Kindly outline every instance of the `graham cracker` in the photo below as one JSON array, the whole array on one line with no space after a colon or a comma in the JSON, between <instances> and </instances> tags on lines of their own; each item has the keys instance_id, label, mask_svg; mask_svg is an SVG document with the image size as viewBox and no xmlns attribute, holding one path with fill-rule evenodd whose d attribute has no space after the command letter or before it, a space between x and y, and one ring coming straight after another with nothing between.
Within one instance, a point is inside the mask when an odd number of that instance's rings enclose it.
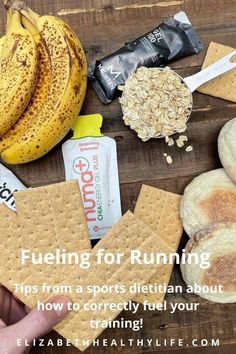
<instances>
[{"instance_id":1,"label":"graham cracker","mask_svg":"<svg viewBox=\"0 0 236 354\"><path fill-rule=\"evenodd\" d=\"M35 248L39 249L43 252L49 252L57 248L64 248L69 252L76 250L90 249L91 245L88 234L88 229L78 182L75 180L54 184L46 187L32 188L14 193L16 207L19 222L26 232L28 236L25 240L24 248L28 248L28 242L31 247L31 251Z\"/></svg>"},{"instance_id":2,"label":"graham cracker","mask_svg":"<svg viewBox=\"0 0 236 354\"><path fill-rule=\"evenodd\" d=\"M208 82L201 86L197 90L198 92L231 101L236 103L236 69L232 69L232 70ZM213 42L211 42L209 46L203 63L202 68L203 69L207 67L223 57L236 49L234 48Z\"/></svg>"},{"instance_id":3,"label":"graham cracker","mask_svg":"<svg viewBox=\"0 0 236 354\"><path fill-rule=\"evenodd\" d=\"M44 187L32 188L14 193L15 202L16 202L17 213L13 213L6 207L1 205L0 213L4 216L0 221L0 229L4 231L1 246L4 252L4 257L1 258L0 280L10 291L14 291L14 284L19 283L26 285L32 284L40 286L44 282L50 285L55 285L61 283L66 276L72 272L72 266L64 265L60 265L58 270L58 265L34 265L30 262L25 266L21 264L20 257L20 253L21 249L26 249L32 252L40 252L44 253L53 252L57 248L66 250L66 252L81 251L91 251L91 246L79 186L77 181L70 181ZM39 291L35 296L18 293L14 294L31 309L39 299L43 301L50 296L47 294L43 294Z\"/></svg>"},{"instance_id":4,"label":"graham cracker","mask_svg":"<svg viewBox=\"0 0 236 354\"><path fill-rule=\"evenodd\" d=\"M131 300L134 294L129 291L129 287L135 282L145 284L150 277L165 266L162 264L154 264L150 265L136 264L131 264L130 255L130 251L134 249L138 250L142 252L166 253L170 253L170 247L147 226L130 212L128 212L112 228L90 253L93 260L98 249L103 249L107 252L115 252L120 251L124 253L124 257L120 265L112 265L104 264L98 265L93 261L89 270L90 271L78 269L65 280L71 284L78 285L114 285L118 284L126 286L127 291L124 293L117 293L114 291L110 293L105 293L94 295L86 293L80 294L72 294L73 301L79 303L81 307L86 303L114 303L127 302ZM91 344L92 340L97 338L105 329L99 328L95 329L90 326L90 320L112 320L116 318L121 311L113 310L87 311L82 308L77 312L73 312L61 323L54 328L65 338L71 338L72 342L79 339L79 343L73 342L82 352ZM90 343L82 343L85 338ZM78 326L74 325L78 320Z\"/></svg>"},{"instance_id":5,"label":"graham cracker","mask_svg":"<svg viewBox=\"0 0 236 354\"><path fill-rule=\"evenodd\" d=\"M182 224L180 218L180 206L181 196L176 194L164 191L147 185L143 185L135 208L135 215L153 230L158 237L155 242L156 247L158 247L159 239L160 238L168 244L172 253L178 252L177 251L183 231ZM169 282L173 267L171 264L166 264L155 274L149 279L148 284L168 284ZM165 293L148 293L146 294L137 294L135 301L143 303L146 299L151 303L161 303L164 301Z\"/></svg>"}]
</instances>

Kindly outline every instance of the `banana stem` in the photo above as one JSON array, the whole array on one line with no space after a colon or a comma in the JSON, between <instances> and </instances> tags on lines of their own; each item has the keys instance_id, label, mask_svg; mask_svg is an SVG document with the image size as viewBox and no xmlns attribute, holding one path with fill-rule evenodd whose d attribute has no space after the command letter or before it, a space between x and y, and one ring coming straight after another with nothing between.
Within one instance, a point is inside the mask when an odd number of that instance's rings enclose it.
<instances>
[{"instance_id":1,"label":"banana stem","mask_svg":"<svg viewBox=\"0 0 236 354\"><path fill-rule=\"evenodd\" d=\"M8 11L9 15L8 19L7 30L10 31L17 28L22 28L21 18L21 14L20 12L15 10L9 9Z\"/></svg>"},{"instance_id":2,"label":"banana stem","mask_svg":"<svg viewBox=\"0 0 236 354\"><path fill-rule=\"evenodd\" d=\"M29 20L28 16L27 18L23 13L22 16L21 20L24 27L31 32L32 36L33 35L36 42L37 43L39 42L40 36L38 29L37 29L36 25L32 19Z\"/></svg>"},{"instance_id":3,"label":"banana stem","mask_svg":"<svg viewBox=\"0 0 236 354\"><path fill-rule=\"evenodd\" d=\"M6 10L10 10L9 9L11 6L11 1L7 0L4 0L4 6Z\"/></svg>"},{"instance_id":4,"label":"banana stem","mask_svg":"<svg viewBox=\"0 0 236 354\"><path fill-rule=\"evenodd\" d=\"M9 31L11 22L12 20L13 11L10 7L7 11L7 18L6 29L6 33Z\"/></svg>"},{"instance_id":5,"label":"banana stem","mask_svg":"<svg viewBox=\"0 0 236 354\"><path fill-rule=\"evenodd\" d=\"M5 0L4 2L5 4L5 6L8 10L10 8L19 11L22 15L22 22L26 24L27 23L28 24L27 26L29 27L31 23L31 28L33 25L36 29L37 30L38 29L37 22L40 17L40 16L28 7L24 1L16 0Z\"/></svg>"},{"instance_id":6,"label":"banana stem","mask_svg":"<svg viewBox=\"0 0 236 354\"><path fill-rule=\"evenodd\" d=\"M40 16L27 6L26 1L16 0L4 0L4 3L5 7L7 10L11 8L18 11L22 13L28 12L31 15L32 19L33 17L36 21Z\"/></svg>"},{"instance_id":7,"label":"banana stem","mask_svg":"<svg viewBox=\"0 0 236 354\"><path fill-rule=\"evenodd\" d=\"M23 9L27 9L27 6L25 2L20 0L4 0L4 3L5 7L7 10L11 8L16 10L21 11Z\"/></svg>"}]
</instances>

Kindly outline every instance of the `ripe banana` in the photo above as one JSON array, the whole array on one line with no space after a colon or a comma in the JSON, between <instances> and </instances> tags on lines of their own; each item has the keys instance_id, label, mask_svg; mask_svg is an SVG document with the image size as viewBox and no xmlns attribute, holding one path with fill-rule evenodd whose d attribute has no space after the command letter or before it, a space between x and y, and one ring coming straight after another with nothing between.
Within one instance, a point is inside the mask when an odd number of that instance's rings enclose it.
<instances>
[{"instance_id":1,"label":"ripe banana","mask_svg":"<svg viewBox=\"0 0 236 354\"><path fill-rule=\"evenodd\" d=\"M31 34L28 30L24 29L21 23L21 16L18 11L8 10L8 21L7 30L1 55L0 72L0 137L11 128L11 127L19 118L28 104L35 86L37 74L37 49L33 38Z\"/></svg>"},{"instance_id":2,"label":"ripe banana","mask_svg":"<svg viewBox=\"0 0 236 354\"><path fill-rule=\"evenodd\" d=\"M10 164L16 164L30 162L44 155L50 150L66 135L77 116L81 108L85 95L87 79L86 80L87 68L86 58L80 43L76 36L64 22L52 16L40 16L36 14L31 10L27 8L27 12L25 9L21 10L22 14L37 27L48 49L52 67L49 93L42 108L33 123L16 142L4 151L1 156L4 161Z\"/></svg>"},{"instance_id":3,"label":"ripe banana","mask_svg":"<svg viewBox=\"0 0 236 354\"><path fill-rule=\"evenodd\" d=\"M49 51L44 40L38 31L36 27L26 18L22 16L22 22L25 28L29 30L33 36L38 50L38 77L34 92L32 96L29 104L19 119L0 139L0 153L15 143L34 122L42 108L49 93L52 72L50 56L49 55Z\"/></svg>"}]
</instances>

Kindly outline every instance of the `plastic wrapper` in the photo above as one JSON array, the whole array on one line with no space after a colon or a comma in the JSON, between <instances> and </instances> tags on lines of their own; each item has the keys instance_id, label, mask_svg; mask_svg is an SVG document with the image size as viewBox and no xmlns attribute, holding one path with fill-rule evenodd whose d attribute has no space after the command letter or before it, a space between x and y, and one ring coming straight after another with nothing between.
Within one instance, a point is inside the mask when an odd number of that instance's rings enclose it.
<instances>
[{"instance_id":1,"label":"plastic wrapper","mask_svg":"<svg viewBox=\"0 0 236 354\"><path fill-rule=\"evenodd\" d=\"M0 165L0 204L2 203L6 204L7 207L14 211L16 211L14 198L13 193L19 190L23 190L27 188L22 184L22 183L11 171L1 164Z\"/></svg>"},{"instance_id":2,"label":"plastic wrapper","mask_svg":"<svg viewBox=\"0 0 236 354\"><path fill-rule=\"evenodd\" d=\"M86 218L91 239L100 239L122 216L121 211L120 194L117 159L116 144L115 140L109 137L102 135L100 129L102 125L103 117L97 113L93 115L79 116L73 127L74 134L72 138L63 144L62 149L66 176L66 180L77 179L79 184L83 201Z\"/></svg>"},{"instance_id":3,"label":"plastic wrapper","mask_svg":"<svg viewBox=\"0 0 236 354\"><path fill-rule=\"evenodd\" d=\"M165 65L171 62L201 51L203 48L200 40L184 12L180 12L164 21L152 31L127 44L115 52L102 59L98 60L90 66L88 76L92 85L102 102L106 104L110 103L119 95L118 86L123 85L133 71L134 72L140 66L152 67Z\"/></svg>"}]
</instances>

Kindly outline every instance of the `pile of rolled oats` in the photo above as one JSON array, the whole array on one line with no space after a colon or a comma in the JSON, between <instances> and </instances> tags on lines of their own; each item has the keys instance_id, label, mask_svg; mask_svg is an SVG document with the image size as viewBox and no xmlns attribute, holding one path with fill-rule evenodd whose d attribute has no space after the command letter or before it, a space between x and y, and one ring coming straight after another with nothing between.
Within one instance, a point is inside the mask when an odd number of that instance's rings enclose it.
<instances>
[{"instance_id":1,"label":"pile of rolled oats","mask_svg":"<svg viewBox=\"0 0 236 354\"><path fill-rule=\"evenodd\" d=\"M192 97L191 93L187 87L176 73L168 67L163 69L157 68L151 68L141 67L129 77L124 86L118 88L123 91L120 101L124 117L124 122L137 132L138 136L144 141L154 138L164 137L169 136L177 132L180 133L186 131L186 123L192 108Z\"/></svg>"}]
</instances>

